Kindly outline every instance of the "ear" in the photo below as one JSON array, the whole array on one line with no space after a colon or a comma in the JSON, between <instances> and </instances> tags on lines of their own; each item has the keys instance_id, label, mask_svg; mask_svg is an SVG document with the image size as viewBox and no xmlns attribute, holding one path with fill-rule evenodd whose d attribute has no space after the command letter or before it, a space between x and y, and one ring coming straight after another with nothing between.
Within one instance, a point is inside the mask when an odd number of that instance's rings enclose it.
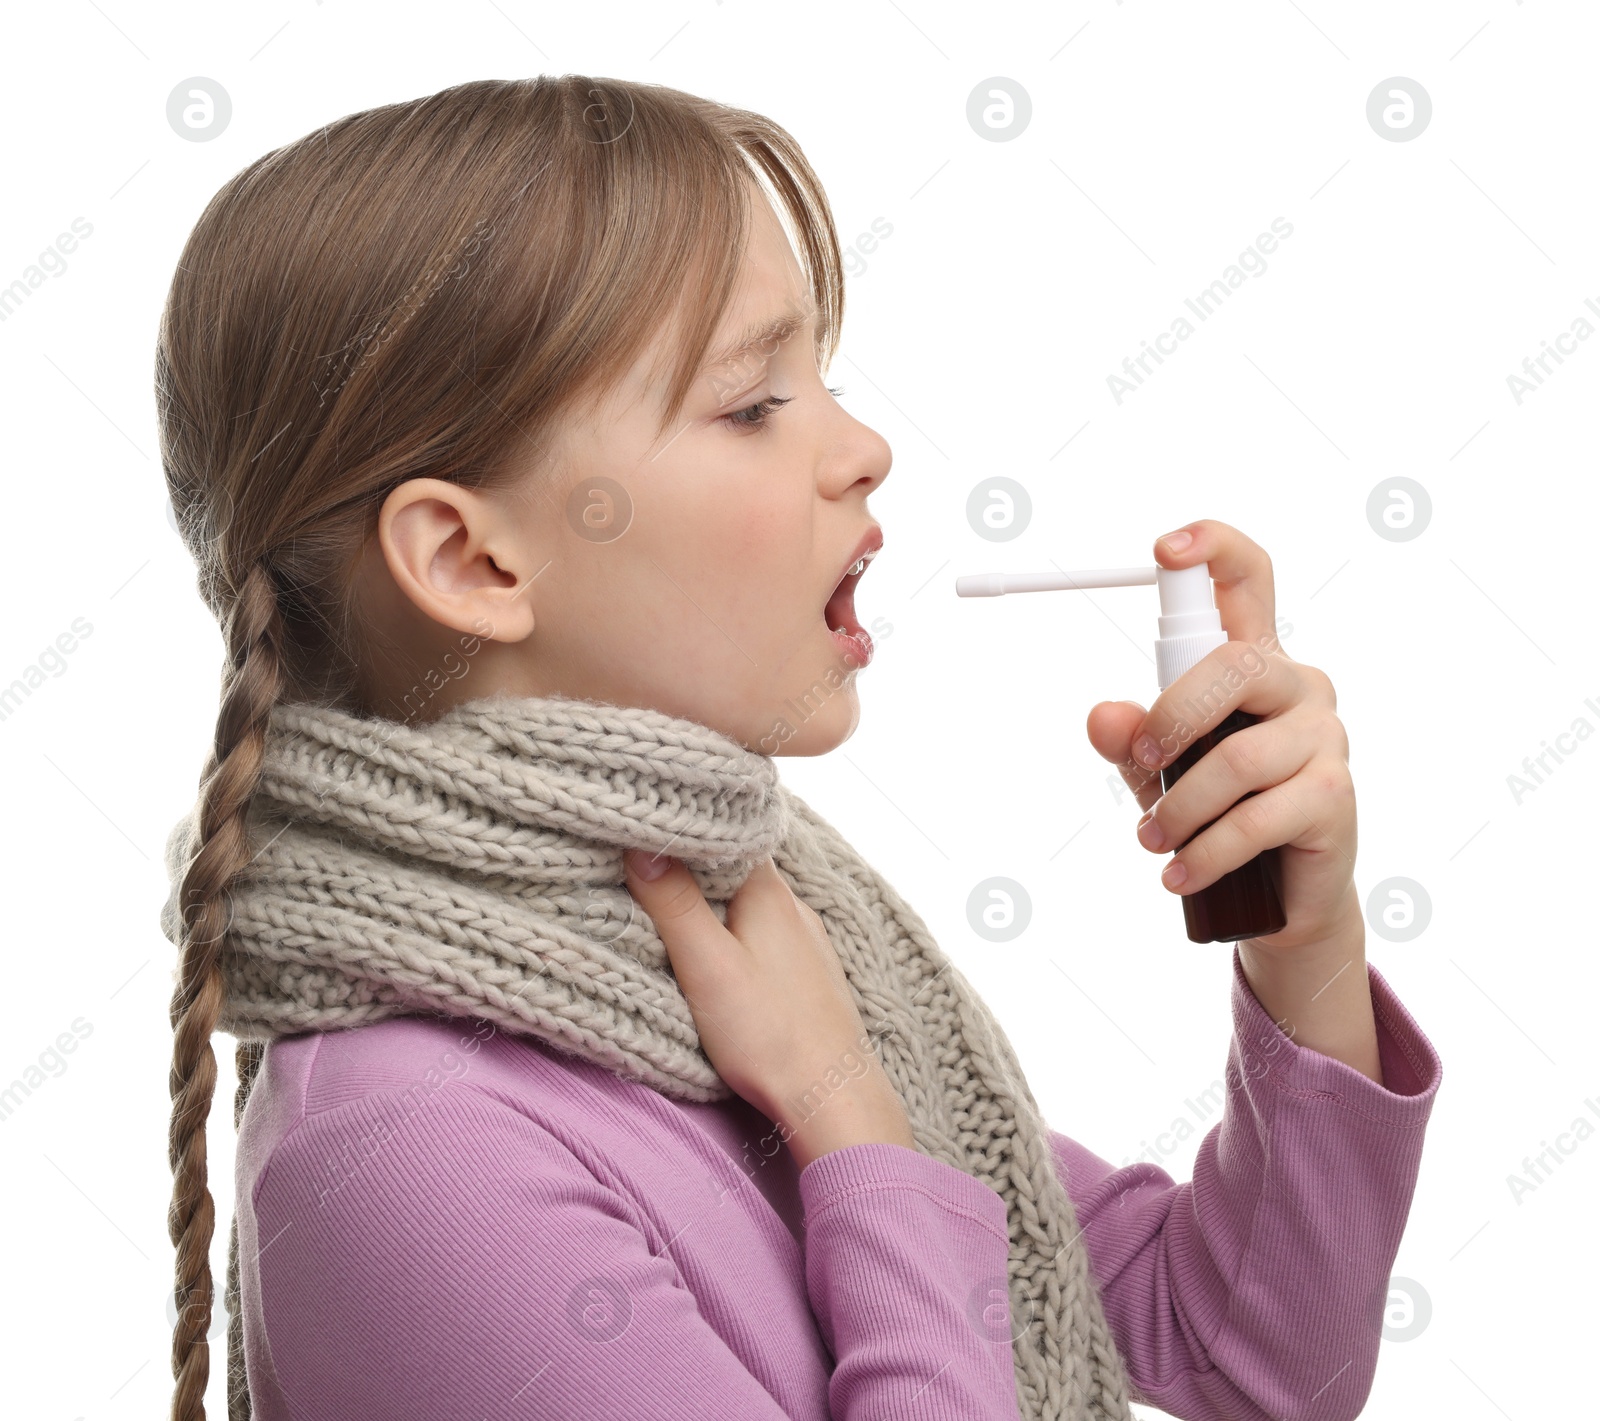
<instances>
[{"instance_id":1,"label":"ear","mask_svg":"<svg viewBox=\"0 0 1600 1421\"><path fill-rule=\"evenodd\" d=\"M378 517L377 538L391 575L403 593L434 621L460 631L510 643L531 635L535 622L530 584L536 570L532 549L524 547L500 510L476 491L444 480L418 477L402 484L387 497Z\"/></svg>"}]
</instances>

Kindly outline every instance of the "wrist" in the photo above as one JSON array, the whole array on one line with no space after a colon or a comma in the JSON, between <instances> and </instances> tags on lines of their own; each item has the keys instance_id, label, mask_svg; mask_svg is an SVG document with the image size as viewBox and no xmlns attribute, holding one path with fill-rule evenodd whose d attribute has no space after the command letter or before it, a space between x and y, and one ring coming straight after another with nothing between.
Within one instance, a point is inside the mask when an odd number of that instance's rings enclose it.
<instances>
[{"instance_id":1,"label":"wrist","mask_svg":"<svg viewBox=\"0 0 1600 1421\"><path fill-rule=\"evenodd\" d=\"M1326 938L1290 949L1271 948L1245 941L1237 944L1242 972L1257 1001L1283 1032L1299 1046L1341 1060L1382 1085L1375 1021L1365 959L1365 928L1357 899L1353 910Z\"/></svg>"},{"instance_id":2,"label":"wrist","mask_svg":"<svg viewBox=\"0 0 1600 1421\"><path fill-rule=\"evenodd\" d=\"M905 1106L882 1072L850 1079L836 1090L814 1082L803 1090L780 1095L766 1112L778 1127L798 1169L803 1170L812 1160L835 1150L862 1143L893 1143L916 1149Z\"/></svg>"}]
</instances>

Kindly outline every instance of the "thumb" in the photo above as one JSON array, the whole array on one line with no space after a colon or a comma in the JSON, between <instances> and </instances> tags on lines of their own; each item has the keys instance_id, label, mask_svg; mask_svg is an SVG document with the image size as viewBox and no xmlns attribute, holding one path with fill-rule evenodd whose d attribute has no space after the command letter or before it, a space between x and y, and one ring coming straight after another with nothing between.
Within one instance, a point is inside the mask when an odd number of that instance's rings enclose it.
<instances>
[{"instance_id":1,"label":"thumb","mask_svg":"<svg viewBox=\"0 0 1600 1421\"><path fill-rule=\"evenodd\" d=\"M1090 710L1086 726L1087 735L1094 749L1105 759L1116 765L1125 785L1132 790L1141 809L1148 809L1160 796L1162 791L1160 775L1131 760L1132 736L1145 718L1145 708L1134 701L1100 702Z\"/></svg>"},{"instance_id":2,"label":"thumb","mask_svg":"<svg viewBox=\"0 0 1600 1421\"><path fill-rule=\"evenodd\" d=\"M1145 709L1135 701L1102 701L1091 709L1086 722L1087 735L1095 750L1105 759L1119 764L1130 759L1132 734L1145 717Z\"/></svg>"},{"instance_id":3,"label":"thumb","mask_svg":"<svg viewBox=\"0 0 1600 1421\"><path fill-rule=\"evenodd\" d=\"M693 875L678 858L630 848L623 855L627 886L634 899L646 910L672 961L674 971L685 991L692 993L701 970L698 964L732 938L711 909Z\"/></svg>"}]
</instances>

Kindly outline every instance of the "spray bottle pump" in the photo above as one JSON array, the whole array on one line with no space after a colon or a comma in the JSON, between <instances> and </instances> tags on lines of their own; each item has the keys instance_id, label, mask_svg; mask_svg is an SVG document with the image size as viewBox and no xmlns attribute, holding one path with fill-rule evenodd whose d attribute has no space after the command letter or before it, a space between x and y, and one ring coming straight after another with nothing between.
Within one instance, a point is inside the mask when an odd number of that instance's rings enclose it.
<instances>
[{"instance_id":1,"label":"spray bottle pump","mask_svg":"<svg viewBox=\"0 0 1600 1421\"><path fill-rule=\"evenodd\" d=\"M1175 570L1153 566L1042 573L980 574L956 578L958 596L984 597L1031 591L1078 590L1157 584L1161 610L1155 647L1159 688L1163 690L1228 639L1214 602L1208 563ZM1274 933L1284 928L1286 919L1277 887L1277 850L1271 848L1202 889L1182 897L1188 940L1233 942ZM1160 771L1163 792L1168 791L1185 772L1226 736L1257 722L1258 717L1237 709L1216 726L1192 739L1180 755ZM1197 829L1191 839L1208 828L1213 820Z\"/></svg>"}]
</instances>

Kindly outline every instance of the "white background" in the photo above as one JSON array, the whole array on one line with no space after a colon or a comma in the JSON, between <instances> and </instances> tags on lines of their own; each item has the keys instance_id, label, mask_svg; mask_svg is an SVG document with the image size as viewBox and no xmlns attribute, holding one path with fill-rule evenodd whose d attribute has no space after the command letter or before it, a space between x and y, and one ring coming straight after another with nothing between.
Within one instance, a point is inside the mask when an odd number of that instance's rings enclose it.
<instances>
[{"instance_id":1,"label":"white background","mask_svg":"<svg viewBox=\"0 0 1600 1421\"><path fill-rule=\"evenodd\" d=\"M208 197L240 166L336 116L473 79L568 71L662 82L768 114L795 134L828 188L841 239L893 227L849 279L843 349L828 378L895 449L894 470L871 504L888 537L857 604L894 625L860 682L863 723L838 753L780 768L914 904L1010 1033L1049 1122L1117 1163L1136 1155L1224 1071L1232 949L1193 943L1083 727L1096 700L1154 696L1155 588L958 601L958 573L1146 563L1156 536L1199 516L1232 522L1272 555L1285 648L1334 678L1360 803L1359 890L1404 876L1432 901L1427 929L1406 943L1369 933L1368 953L1443 1056L1444 1074L1396 1272L1427 1292L1432 1321L1410 1341L1384 1343L1368 1417L1535 1418L1587 1407L1571 1361L1592 1342L1598 1142L1586 1141L1519 1204L1506 1180L1600 1099L1588 858L1600 748L1589 738L1519 804L1506 778L1578 719L1600 725L1591 625L1596 340L1585 343L1519 404L1506 379L1598 300L1596 16L1580 3L1080 3L1053 5L659 3L402 5L300 0L219 6L75 1L8 12L8 198L0 286L19 278L75 217L94 232L0 327L6 412L8 542L0 685L20 676L80 616L93 631L0 727L7 805L10 1017L0 1081L19 1075L80 1017L92 1033L0 1126L12 1278L0 1315L32 1418L152 1417L169 1404L168 1005L175 954L157 928L165 831L188 805L214 721L222 645L165 511L151 381L156 321L181 243ZM1105 379L1280 216L1294 228L1255 276L1120 405ZM967 893L991 875L1025 884L1034 916L1015 942L989 943L968 926ZM234 116L214 142L183 142L167 124L167 94L195 74L227 88ZM986 542L966 521L973 486L1001 474L1027 487L1033 521L1013 542ZM1385 141L1367 124L1367 94L1394 75L1428 90L1433 119L1412 142ZM1011 141L986 141L967 123L968 94L997 75L1029 92L1032 121ZM1388 541L1367 520L1368 495L1398 474L1428 490L1432 519L1419 537ZM222 1037L210 1161L220 1211L232 1206L232 1038ZM209 1407L224 1415L220 1308ZM1187 1179L1200 1132L1161 1159ZM212 1257L220 1291L229 1215L220 1212Z\"/></svg>"}]
</instances>

